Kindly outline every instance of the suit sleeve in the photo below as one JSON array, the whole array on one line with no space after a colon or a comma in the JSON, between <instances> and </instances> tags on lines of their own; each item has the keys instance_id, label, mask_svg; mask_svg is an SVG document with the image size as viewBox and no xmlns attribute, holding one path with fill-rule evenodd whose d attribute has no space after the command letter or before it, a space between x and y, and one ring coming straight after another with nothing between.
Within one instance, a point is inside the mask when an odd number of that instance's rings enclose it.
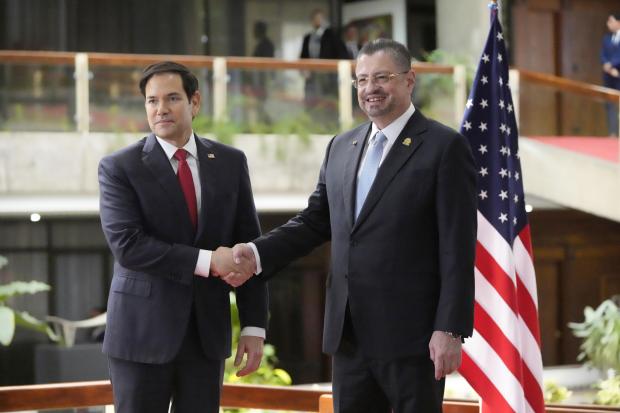
<instances>
[{"instance_id":1,"label":"suit sleeve","mask_svg":"<svg viewBox=\"0 0 620 413\"><path fill-rule=\"evenodd\" d=\"M448 331L468 337L473 331L474 281L474 266L477 229L476 175L473 157L468 143L463 136L457 135L447 146L441 159L438 172L437 197L436 202L439 243L440 294L435 321L435 330Z\"/></svg>"},{"instance_id":2,"label":"suit sleeve","mask_svg":"<svg viewBox=\"0 0 620 413\"><path fill-rule=\"evenodd\" d=\"M237 306L239 310L241 328L248 326L266 328L267 324L268 310L268 293L266 280L262 277L254 276L247 282L235 290ZM235 231L234 238L236 243L245 242L260 236L260 228L253 198L251 185L247 163L245 156L243 156L239 184L239 202L237 208L235 222Z\"/></svg>"},{"instance_id":3,"label":"suit sleeve","mask_svg":"<svg viewBox=\"0 0 620 413\"><path fill-rule=\"evenodd\" d=\"M331 231L330 216L326 183L326 173L330 150L333 143L333 138L328 146L320 172L318 182L314 191L309 197L308 206L285 224L273 230L254 241L260 256L263 273L263 277L268 278L292 261L309 253L318 246L331 239Z\"/></svg>"},{"instance_id":4,"label":"suit sleeve","mask_svg":"<svg viewBox=\"0 0 620 413\"><path fill-rule=\"evenodd\" d=\"M100 162L98 173L100 192L100 216L103 231L113 255L120 265L133 271L145 272L150 274L163 276L187 285L191 284L199 249L185 245L165 242L150 235L144 229L141 207L136 194L123 168L116 164L116 157L106 157Z\"/></svg>"}]
</instances>

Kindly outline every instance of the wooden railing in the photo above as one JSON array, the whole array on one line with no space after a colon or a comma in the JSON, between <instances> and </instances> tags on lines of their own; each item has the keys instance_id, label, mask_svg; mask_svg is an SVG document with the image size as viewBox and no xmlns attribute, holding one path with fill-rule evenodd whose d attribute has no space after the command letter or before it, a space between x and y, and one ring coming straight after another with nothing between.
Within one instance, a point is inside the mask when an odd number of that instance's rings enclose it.
<instances>
[{"instance_id":1,"label":"wooden railing","mask_svg":"<svg viewBox=\"0 0 620 413\"><path fill-rule=\"evenodd\" d=\"M0 64L34 64L74 66L75 76L75 118L78 132L89 132L90 117L89 86L90 73L88 67L132 67L141 68L151 63L162 60L174 60L189 67L209 69L213 72L213 87L212 96L213 118L217 120L224 120L227 116L227 86L229 69L262 70L284 70L317 71L337 73L339 79L338 96L338 117L341 129L348 129L353 124L353 106L350 82L355 61L345 60L307 59L291 61L271 58L239 57L221 57L189 55L135 54L101 53L88 53L0 50ZM590 98L616 103L620 102L620 91L534 71L511 69L510 80L517 119L519 115L519 83L526 82L554 88L561 92L570 92ZM454 121L456 125L460 124L465 108L468 87L465 68L462 64L456 66L425 63L415 63L411 66L420 74L431 73L451 75L454 86Z\"/></svg>"},{"instance_id":2,"label":"wooden railing","mask_svg":"<svg viewBox=\"0 0 620 413\"><path fill-rule=\"evenodd\" d=\"M112 389L109 381L90 382L67 383L38 385L0 387L0 412L10 412L26 410L59 409L66 408L112 405ZM291 387L225 384L223 388L221 406L230 407L327 413L333 413L331 395L324 391ZM548 405L545 413L599 413L620 412L620 408L612 407L581 405L570 406L566 405ZM479 413L479 404L473 401L446 399L444 403L443 413Z\"/></svg>"}]
</instances>

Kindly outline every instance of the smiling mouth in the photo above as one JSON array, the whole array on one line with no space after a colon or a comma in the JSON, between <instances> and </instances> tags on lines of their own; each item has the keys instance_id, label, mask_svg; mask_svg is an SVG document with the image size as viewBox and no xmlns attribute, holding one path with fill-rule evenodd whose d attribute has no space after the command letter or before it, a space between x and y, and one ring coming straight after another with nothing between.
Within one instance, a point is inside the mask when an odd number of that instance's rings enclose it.
<instances>
[{"instance_id":1,"label":"smiling mouth","mask_svg":"<svg viewBox=\"0 0 620 413\"><path fill-rule=\"evenodd\" d=\"M386 99L384 98L386 97L379 97L373 96L375 97L369 97L365 99L366 102L371 103L375 103L380 102Z\"/></svg>"}]
</instances>

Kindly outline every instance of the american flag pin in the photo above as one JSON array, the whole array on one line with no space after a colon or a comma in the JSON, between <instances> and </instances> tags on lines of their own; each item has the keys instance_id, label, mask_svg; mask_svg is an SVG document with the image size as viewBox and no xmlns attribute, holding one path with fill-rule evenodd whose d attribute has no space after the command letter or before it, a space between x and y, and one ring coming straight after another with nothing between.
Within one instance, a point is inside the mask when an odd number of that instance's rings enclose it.
<instances>
[{"instance_id":1,"label":"american flag pin","mask_svg":"<svg viewBox=\"0 0 620 413\"><path fill-rule=\"evenodd\" d=\"M408 138L405 138L402 142L402 144L406 146L410 146L412 142L412 139L407 137Z\"/></svg>"},{"instance_id":2,"label":"american flag pin","mask_svg":"<svg viewBox=\"0 0 620 413\"><path fill-rule=\"evenodd\" d=\"M355 141L352 141L352 145L355 145L353 146L357 145L357 140L353 140Z\"/></svg>"},{"instance_id":3,"label":"american flag pin","mask_svg":"<svg viewBox=\"0 0 620 413\"><path fill-rule=\"evenodd\" d=\"M212 153L209 153L207 156L209 157L207 158L214 159L215 157L216 156Z\"/></svg>"}]
</instances>

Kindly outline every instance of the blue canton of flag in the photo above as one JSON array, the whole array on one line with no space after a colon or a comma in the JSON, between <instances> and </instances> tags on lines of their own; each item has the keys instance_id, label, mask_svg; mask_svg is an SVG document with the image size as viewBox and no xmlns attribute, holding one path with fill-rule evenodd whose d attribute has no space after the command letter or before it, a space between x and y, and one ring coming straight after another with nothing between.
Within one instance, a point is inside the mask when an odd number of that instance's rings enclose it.
<instances>
[{"instance_id":1,"label":"blue canton of flag","mask_svg":"<svg viewBox=\"0 0 620 413\"><path fill-rule=\"evenodd\" d=\"M489 36L478 67L473 87L466 105L464 120L461 126L461 133L469 139L473 151L478 173L478 209L505 239L510 245L526 224L524 197L518 147L518 134L512 98L508 82L508 60L501 26L497 18L493 17Z\"/></svg>"}]
</instances>

